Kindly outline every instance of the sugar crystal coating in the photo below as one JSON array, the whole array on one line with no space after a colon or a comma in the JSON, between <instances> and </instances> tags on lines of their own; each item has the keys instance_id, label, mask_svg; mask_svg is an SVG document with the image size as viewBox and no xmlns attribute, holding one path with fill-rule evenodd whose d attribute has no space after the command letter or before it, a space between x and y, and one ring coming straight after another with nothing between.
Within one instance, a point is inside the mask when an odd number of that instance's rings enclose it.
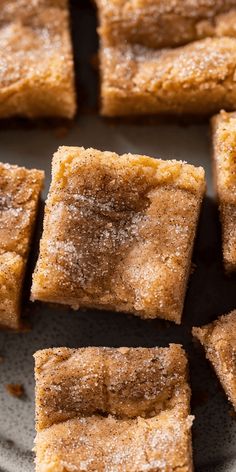
<instances>
[{"instance_id":1,"label":"sugar crystal coating","mask_svg":"<svg viewBox=\"0 0 236 472\"><path fill-rule=\"evenodd\" d=\"M69 9L67 0L34 0L30 1L24 0L1 0L0 14L0 117L5 118L13 116L26 116L32 118L44 116L57 116L70 118L74 116L76 107L72 51L68 21Z\"/></svg>"},{"instance_id":2,"label":"sugar crystal coating","mask_svg":"<svg viewBox=\"0 0 236 472\"><path fill-rule=\"evenodd\" d=\"M11 165L0 163L0 326L15 328L19 327L21 293L26 265L30 246L31 238L35 222L40 191L42 187L44 175L43 171L33 170L29 170Z\"/></svg>"},{"instance_id":3,"label":"sugar crystal coating","mask_svg":"<svg viewBox=\"0 0 236 472\"><path fill-rule=\"evenodd\" d=\"M101 100L101 113L105 116L116 116L152 114L179 115L209 115L217 112L221 109L234 110L236 106L236 86L235 78L236 56L236 1L210 0L173 0L169 1L115 0L109 2L105 0L96 0L98 4L100 44Z\"/></svg>"},{"instance_id":4,"label":"sugar crystal coating","mask_svg":"<svg viewBox=\"0 0 236 472\"><path fill-rule=\"evenodd\" d=\"M168 0L168 2L164 0L96 0L99 11L100 25L99 31L104 43L111 45L118 45L125 42L140 44L153 48L173 47L206 37L229 35L235 36L236 0Z\"/></svg>"},{"instance_id":5,"label":"sugar crystal coating","mask_svg":"<svg viewBox=\"0 0 236 472\"><path fill-rule=\"evenodd\" d=\"M236 113L227 113L224 111L212 118L213 161L213 165L216 189L219 203L222 228L223 258L226 271L231 272L236 270L236 150Z\"/></svg>"},{"instance_id":6,"label":"sugar crystal coating","mask_svg":"<svg viewBox=\"0 0 236 472\"><path fill-rule=\"evenodd\" d=\"M205 186L203 169L193 167L181 162L156 160L145 156L125 155L121 156L108 152L102 152L92 149L61 147L54 156L52 168L52 181L45 210L44 230L40 246L40 254L33 279L32 298L47 301L70 305L75 308L79 306L129 312L145 318L162 317L180 323L186 287L191 261L191 255L198 217Z\"/></svg>"},{"instance_id":7,"label":"sugar crystal coating","mask_svg":"<svg viewBox=\"0 0 236 472\"><path fill-rule=\"evenodd\" d=\"M102 348L69 349L65 348L49 349L35 353L36 369L36 424L37 434L35 443L37 472L104 471L134 472L147 470L151 471L170 472L177 470L184 472L192 472L191 427L193 418L189 414L190 390L187 381L188 376L186 356L180 346L171 344L169 348L122 348L116 349Z\"/></svg>"},{"instance_id":8,"label":"sugar crystal coating","mask_svg":"<svg viewBox=\"0 0 236 472\"><path fill-rule=\"evenodd\" d=\"M107 116L162 113L167 114L198 114L202 115L216 112L221 108L234 109L236 105L236 83L235 78L236 56L236 38L230 37L222 38L208 38L188 44L180 48L172 49L153 50L139 45L131 45L127 44L111 47L101 45L101 63L102 85L101 91L102 99L102 114Z\"/></svg>"}]
</instances>

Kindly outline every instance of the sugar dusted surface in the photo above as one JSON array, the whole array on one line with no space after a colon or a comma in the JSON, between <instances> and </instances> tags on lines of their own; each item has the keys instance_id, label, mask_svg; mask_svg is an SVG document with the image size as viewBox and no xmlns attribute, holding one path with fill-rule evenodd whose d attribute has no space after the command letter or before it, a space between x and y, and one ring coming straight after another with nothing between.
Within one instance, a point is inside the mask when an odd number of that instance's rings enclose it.
<instances>
[{"instance_id":1,"label":"sugar dusted surface","mask_svg":"<svg viewBox=\"0 0 236 472\"><path fill-rule=\"evenodd\" d=\"M162 113L167 114L198 114L202 115L216 112L222 108L233 110L236 106L236 88L235 75L236 53L236 38L224 37L220 38L208 38L194 42L180 48L172 49L153 50L139 45L122 44L118 46L110 47L101 45L102 103L102 114L107 116Z\"/></svg>"},{"instance_id":2,"label":"sugar dusted surface","mask_svg":"<svg viewBox=\"0 0 236 472\"><path fill-rule=\"evenodd\" d=\"M125 472L149 471L172 472L192 472L191 453L189 443L189 438L192 421L192 417L184 418L178 415L177 411L172 410L159 415L159 417L145 419L141 418L130 420L117 420L110 416L106 418L93 417L69 420L65 423L55 425L38 434L37 443L38 462L36 468L36 472L77 472L88 471Z\"/></svg>"},{"instance_id":3,"label":"sugar dusted surface","mask_svg":"<svg viewBox=\"0 0 236 472\"><path fill-rule=\"evenodd\" d=\"M27 169L0 163L0 325L12 328L17 328L19 324L20 304L20 299L23 280L30 245L30 241L35 221L39 195L43 183L44 173L37 170L27 170Z\"/></svg>"},{"instance_id":4,"label":"sugar dusted surface","mask_svg":"<svg viewBox=\"0 0 236 472\"><path fill-rule=\"evenodd\" d=\"M109 45L118 45L122 42L138 43L148 47L159 48L176 46L209 36L235 35L236 0L167 0L150 0L146 1L140 0L96 0L99 9L100 25L100 33L105 43Z\"/></svg>"},{"instance_id":5,"label":"sugar dusted surface","mask_svg":"<svg viewBox=\"0 0 236 472\"><path fill-rule=\"evenodd\" d=\"M236 113L227 113L223 111L212 119L213 158L213 162L215 178L215 182L220 208L220 212L222 227L223 254L225 267L227 271L236 271Z\"/></svg>"},{"instance_id":6,"label":"sugar dusted surface","mask_svg":"<svg viewBox=\"0 0 236 472\"><path fill-rule=\"evenodd\" d=\"M32 117L47 116L62 116L70 118L74 116L75 107L74 75L71 43L69 34L68 11L68 5L67 0L34 0L30 1L24 0L2 0L0 14L0 43L1 47L0 58L0 117L7 117L15 115Z\"/></svg>"},{"instance_id":7,"label":"sugar dusted surface","mask_svg":"<svg viewBox=\"0 0 236 472\"><path fill-rule=\"evenodd\" d=\"M33 279L32 298L47 301L51 301L70 305L75 308L82 306L129 312L145 318L161 317L180 322L186 286L191 260L192 249L201 202L205 187L203 168L193 167L181 162L156 160L148 157L127 155L119 156L114 153L102 152L91 149L61 147L54 157L52 182L46 206L43 237L40 246L40 254Z\"/></svg>"},{"instance_id":8,"label":"sugar dusted surface","mask_svg":"<svg viewBox=\"0 0 236 472\"><path fill-rule=\"evenodd\" d=\"M205 350L206 356L211 362L228 397L236 411L236 310L229 314L221 317L214 322L200 328L193 328L193 335L199 339Z\"/></svg>"},{"instance_id":9,"label":"sugar dusted surface","mask_svg":"<svg viewBox=\"0 0 236 472\"><path fill-rule=\"evenodd\" d=\"M236 112L228 113L222 110L221 113L212 118L213 137L214 157L214 161L216 168L216 181L219 198L226 202L236 204Z\"/></svg>"},{"instance_id":10,"label":"sugar dusted surface","mask_svg":"<svg viewBox=\"0 0 236 472\"><path fill-rule=\"evenodd\" d=\"M176 0L166 1L114 0L110 2L103 0L96 0L99 15L101 91L101 113L105 116L117 116L151 114L190 115L210 115L224 108L230 111L236 108L235 66L236 62L236 0Z\"/></svg>"},{"instance_id":11,"label":"sugar dusted surface","mask_svg":"<svg viewBox=\"0 0 236 472\"><path fill-rule=\"evenodd\" d=\"M112 349L108 348L91 348L75 350L63 348L44 350L35 354L36 364L36 417L37 421L36 456L36 472L49 471L53 472L64 471L110 471L114 470L132 472L149 470L165 472L177 470L184 472L192 472L191 441L192 416L188 416L190 391L187 382L187 364L184 352L179 345L172 345L168 348L135 349L129 348ZM71 413L67 414L70 407Z\"/></svg>"},{"instance_id":12,"label":"sugar dusted surface","mask_svg":"<svg viewBox=\"0 0 236 472\"><path fill-rule=\"evenodd\" d=\"M96 414L112 414L118 417L131 418L139 416L154 416L163 410L173 408L177 406L188 415L190 390L187 384L187 361L184 353L178 345L171 345L169 349L165 348L140 349L122 348L118 349L100 348L68 349L62 348L40 351L35 355L36 361L36 401L37 405L36 412L37 427L39 431L52 425L79 416L90 416Z\"/></svg>"}]
</instances>

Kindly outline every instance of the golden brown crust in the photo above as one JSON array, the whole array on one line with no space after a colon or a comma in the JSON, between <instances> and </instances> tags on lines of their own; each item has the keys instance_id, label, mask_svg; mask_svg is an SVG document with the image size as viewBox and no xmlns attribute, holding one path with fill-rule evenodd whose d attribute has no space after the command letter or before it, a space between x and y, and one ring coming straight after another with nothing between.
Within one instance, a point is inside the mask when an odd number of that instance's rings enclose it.
<instances>
[{"instance_id":1,"label":"golden brown crust","mask_svg":"<svg viewBox=\"0 0 236 472\"><path fill-rule=\"evenodd\" d=\"M39 197L43 182L44 174L42 171L34 170L29 170L15 166L0 163L0 326L15 328L19 327L20 303L21 293L25 269L30 246L30 242L35 221Z\"/></svg>"},{"instance_id":2,"label":"golden brown crust","mask_svg":"<svg viewBox=\"0 0 236 472\"><path fill-rule=\"evenodd\" d=\"M171 0L167 2L160 0L111 0L96 0L98 6L100 21L100 29L101 112L103 116L148 115L157 114L199 116L210 115L217 112L222 108L232 112L236 107L235 65L236 61L236 0L225 1L221 0Z\"/></svg>"},{"instance_id":3,"label":"golden brown crust","mask_svg":"<svg viewBox=\"0 0 236 472\"><path fill-rule=\"evenodd\" d=\"M62 348L40 351L35 354L36 364L36 414L37 424L36 451L36 472L102 471L111 470L134 472L146 470L165 472L169 471L192 472L191 431L192 418L189 414L190 391L187 381L188 374L186 357L180 346L172 345L168 348L121 348L117 349L105 348L68 349Z\"/></svg>"},{"instance_id":4,"label":"golden brown crust","mask_svg":"<svg viewBox=\"0 0 236 472\"><path fill-rule=\"evenodd\" d=\"M82 306L129 312L145 318L162 317L180 323L196 227L205 185L203 168L198 169L180 162L156 160L148 157L127 155L119 156L114 153L102 152L91 149L61 147L54 157L52 182L46 206L43 237L40 246L40 254L33 279L32 298L47 301L68 304L75 308Z\"/></svg>"},{"instance_id":5,"label":"golden brown crust","mask_svg":"<svg viewBox=\"0 0 236 472\"><path fill-rule=\"evenodd\" d=\"M25 0L2 0L1 4L0 17L0 60L1 64L0 73L0 118L15 116L26 116L30 118L45 116L72 118L76 110L72 50L69 29L69 13L67 0L36 0L32 3Z\"/></svg>"},{"instance_id":6,"label":"golden brown crust","mask_svg":"<svg viewBox=\"0 0 236 472\"><path fill-rule=\"evenodd\" d=\"M145 419L141 418L130 420L118 420L113 417L102 418L95 416L87 418L75 419L50 427L37 435L36 446L37 455L36 466L36 472L96 472L102 472L106 470L114 470L118 472L141 472L145 470L152 472L193 472L191 446L191 433L192 417L184 418L178 415L177 411L172 410L163 413L157 417ZM82 438L80 444L78 438Z\"/></svg>"},{"instance_id":7,"label":"golden brown crust","mask_svg":"<svg viewBox=\"0 0 236 472\"><path fill-rule=\"evenodd\" d=\"M142 46L125 44L113 47L105 47L101 42L101 49L100 53L102 82L101 91L101 113L105 116L115 116L151 114L170 114L207 115L217 112L221 107L232 111L236 106L236 88L235 75L236 53L236 38L222 37L224 38L209 38L172 50L153 50Z\"/></svg>"},{"instance_id":8,"label":"golden brown crust","mask_svg":"<svg viewBox=\"0 0 236 472\"><path fill-rule=\"evenodd\" d=\"M229 314L221 317L214 322L200 328L193 328L193 335L200 341L204 348L206 353L206 356L212 364L221 383L229 399L233 404L233 405L236 410L236 310Z\"/></svg>"},{"instance_id":9,"label":"golden brown crust","mask_svg":"<svg viewBox=\"0 0 236 472\"><path fill-rule=\"evenodd\" d=\"M118 0L96 0L99 9L100 25L99 31L106 45L119 45L125 42L141 44L148 47L157 48L174 47L196 40L212 36L236 36L235 19L236 21L236 0L167 0Z\"/></svg>"},{"instance_id":10,"label":"golden brown crust","mask_svg":"<svg viewBox=\"0 0 236 472\"><path fill-rule=\"evenodd\" d=\"M139 416L153 416L165 409L170 409L178 405L183 412L189 413L189 402L190 392L187 383L187 361L184 353L178 345L171 345L169 349L164 348L142 349L121 348L119 349L99 348L72 349L62 348L40 351L35 355L36 363L35 373L37 386L36 395L37 411L36 409L37 429L39 431L53 424L71 419L78 416L91 416L95 414L111 414L121 418L133 418Z\"/></svg>"},{"instance_id":11,"label":"golden brown crust","mask_svg":"<svg viewBox=\"0 0 236 472\"><path fill-rule=\"evenodd\" d=\"M236 271L236 151L236 113L227 113L224 111L212 118L213 163L213 168L214 172L216 189L219 202L220 212L222 227L223 256L225 268L228 272Z\"/></svg>"}]
</instances>

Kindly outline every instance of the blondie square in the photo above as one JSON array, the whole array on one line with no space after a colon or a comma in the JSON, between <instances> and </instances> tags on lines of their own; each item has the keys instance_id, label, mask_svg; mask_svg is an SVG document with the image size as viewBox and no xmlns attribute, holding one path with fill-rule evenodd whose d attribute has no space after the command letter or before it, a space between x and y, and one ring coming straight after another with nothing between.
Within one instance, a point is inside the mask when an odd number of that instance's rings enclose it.
<instances>
[{"instance_id":1,"label":"blondie square","mask_svg":"<svg viewBox=\"0 0 236 472\"><path fill-rule=\"evenodd\" d=\"M59 348L40 351L35 354L36 368L36 424L37 434L35 444L37 472L69 472L114 470L118 472L135 472L147 470L162 472L173 472L177 470L184 472L192 472L191 428L193 417L189 416L190 389L188 383L187 360L184 352L179 345L170 345L170 348L121 348L117 349L107 348L93 348L75 349Z\"/></svg>"},{"instance_id":2,"label":"blondie square","mask_svg":"<svg viewBox=\"0 0 236 472\"><path fill-rule=\"evenodd\" d=\"M46 205L43 234L40 246L40 253L33 278L32 299L69 305L74 308L84 307L129 312L144 318L153 318L160 317L180 323L188 277L191 264L191 256L198 218L205 187L204 170L181 162L157 160L149 157L127 154L120 156L114 153L74 147L61 147L54 156L52 166L52 181Z\"/></svg>"},{"instance_id":3,"label":"blondie square","mask_svg":"<svg viewBox=\"0 0 236 472\"><path fill-rule=\"evenodd\" d=\"M213 158L213 163L216 189L220 208L220 215L222 226L222 233L223 255L224 265L227 272L231 272L236 270L236 113L227 113L223 111L212 119Z\"/></svg>"},{"instance_id":4,"label":"blondie square","mask_svg":"<svg viewBox=\"0 0 236 472\"><path fill-rule=\"evenodd\" d=\"M95 0L98 7L100 22L99 32L102 37L104 42L109 45L118 45L125 42L140 44L153 48L162 48L178 46L206 37L219 36L235 36L236 32L235 24L236 20L236 0L167 0L124 0Z\"/></svg>"},{"instance_id":5,"label":"blondie square","mask_svg":"<svg viewBox=\"0 0 236 472\"><path fill-rule=\"evenodd\" d=\"M15 116L25 116L30 118L45 117L60 117L71 118L75 115L76 103L74 80L74 72L71 42L69 28L69 8L67 0L1 0L0 19L0 119Z\"/></svg>"},{"instance_id":6,"label":"blondie square","mask_svg":"<svg viewBox=\"0 0 236 472\"><path fill-rule=\"evenodd\" d=\"M236 50L236 0L223 1L193 0L175 0L171 1L157 0L113 0L109 3L105 0L96 0L99 15L101 94L101 113L105 116L116 116L152 114L177 115L209 115L217 112L222 108L236 110L236 84L235 80Z\"/></svg>"},{"instance_id":7,"label":"blondie square","mask_svg":"<svg viewBox=\"0 0 236 472\"><path fill-rule=\"evenodd\" d=\"M101 113L105 116L114 116L154 114L175 115L206 115L218 112L222 108L232 110L236 108L236 82L234 76L236 61L236 37L223 37L221 38L208 38L193 42L181 47L172 49L153 49L137 44L123 44L115 46L104 46L101 42L100 55L101 79Z\"/></svg>"},{"instance_id":8,"label":"blondie square","mask_svg":"<svg viewBox=\"0 0 236 472\"><path fill-rule=\"evenodd\" d=\"M34 226L40 192L43 183L44 173L38 170L29 170L11 165L0 163L0 326L15 329L19 327L19 323L21 299L21 293L29 250L31 238Z\"/></svg>"},{"instance_id":9,"label":"blondie square","mask_svg":"<svg viewBox=\"0 0 236 472\"><path fill-rule=\"evenodd\" d=\"M202 327L193 329L193 334L201 343L204 347L207 359L211 362L220 381L225 391L227 396L232 403L236 411L236 310L229 314L221 317L212 323Z\"/></svg>"}]
</instances>

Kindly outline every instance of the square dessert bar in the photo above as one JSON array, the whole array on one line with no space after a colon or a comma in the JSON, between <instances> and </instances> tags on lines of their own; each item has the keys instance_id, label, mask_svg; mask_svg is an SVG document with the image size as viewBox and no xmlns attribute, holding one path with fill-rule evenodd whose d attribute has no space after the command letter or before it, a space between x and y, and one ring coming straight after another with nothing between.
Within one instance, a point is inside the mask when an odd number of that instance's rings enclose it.
<instances>
[{"instance_id":1,"label":"square dessert bar","mask_svg":"<svg viewBox=\"0 0 236 472\"><path fill-rule=\"evenodd\" d=\"M0 163L0 327L15 328L19 328L20 320L21 293L32 234L34 227L40 192L43 184L44 172L37 170L29 170L11 165Z\"/></svg>"},{"instance_id":2,"label":"square dessert bar","mask_svg":"<svg viewBox=\"0 0 236 472\"><path fill-rule=\"evenodd\" d=\"M25 116L30 118L45 117L59 117L72 118L76 110L76 102L74 82L74 71L71 42L69 28L69 8L67 0L1 0L0 19L0 118L6 118L14 116Z\"/></svg>"},{"instance_id":3,"label":"square dessert bar","mask_svg":"<svg viewBox=\"0 0 236 472\"><path fill-rule=\"evenodd\" d=\"M201 203L205 189L204 170L181 162L157 160L149 157L128 154L120 156L114 153L74 147L61 147L54 156L52 166L52 181L46 205L43 234L40 246L40 253L33 278L32 299L69 305L74 308L84 307L129 312L144 318L153 318L160 317L180 323L188 277L191 264L191 256Z\"/></svg>"},{"instance_id":4,"label":"square dessert bar","mask_svg":"<svg viewBox=\"0 0 236 472\"><path fill-rule=\"evenodd\" d=\"M216 113L222 108L232 110L236 108L236 83L233 77L236 64L236 38L230 37L208 38L188 44L179 48L169 49L152 49L139 45L123 44L115 46L104 46L101 42L100 55L101 81L101 113L105 116L115 116L152 114L181 115L197 115L201 116Z\"/></svg>"},{"instance_id":5,"label":"square dessert bar","mask_svg":"<svg viewBox=\"0 0 236 472\"><path fill-rule=\"evenodd\" d=\"M153 48L162 48L178 46L189 42L207 37L229 35L235 36L236 6L236 0L217 0L213 1L205 0L163 0L109 0L96 0L100 21L100 25L99 32L106 44L115 45L126 42L140 44Z\"/></svg>"},{"instance_id":6,"label":"square dessert bar","mask_svg":"<svg viewBox=\"0 0 236 472\"><path fill-rule=\"evenodd\" d=\"M105 0L96 0L99 15L101 92L101 113L105 116L115 116L153 114L182 115L209 115L217 112L222 108L233 111L236 107L236 84L234 78L236 59L236 0L223 1L181 0L170 1L160 0L141 1L137 0L113 0L109 3Z\"/></svg>"},{"instance_id":7,"label":"square dessert bar","mask_svg":"<svg viewBox=\"0 0 236 472\"><path fill-rule=\"evenodd\" d=\"M223 111L212 119L213 158L213 164L216 188L220 209L220 215L222 226L223 260L225 268L228 273L236 270L236 113L227 113Z\"/></svg>"},{"instance_id":8,"label":"square dessert bar","mask_svg":"<svg viewBox=\"0 0 236 472\"><path fill-rule=\"evenodd\" d=\"M232 403L236 411L236 310L229 314L221 317L212 323L202 327L193 329L193 334L201 343L204 347L207 359L211 362L228 398Z\"/></svg>"},{"instance_id":9,"label":"square dessert bar","mask_svg":"<svg viewBox=\"0 0 236 472\"><path fill-rule=\"evenodd\" d=\"M37 434L35 444L37 472L62 472L99 471L110 470L118 472L134 472L148 470L163 472L173 472L177 470L185 472L193 472L192 458L191 429L193 417L189 415L190 390L188 383L187 360L184 352L179 345L172 345L168 348L121 348L117 349L107 348L91 348L75 349L59 348L40 351L35 354L36 368L36 426Z\"/></svg>"}]
</instances>

